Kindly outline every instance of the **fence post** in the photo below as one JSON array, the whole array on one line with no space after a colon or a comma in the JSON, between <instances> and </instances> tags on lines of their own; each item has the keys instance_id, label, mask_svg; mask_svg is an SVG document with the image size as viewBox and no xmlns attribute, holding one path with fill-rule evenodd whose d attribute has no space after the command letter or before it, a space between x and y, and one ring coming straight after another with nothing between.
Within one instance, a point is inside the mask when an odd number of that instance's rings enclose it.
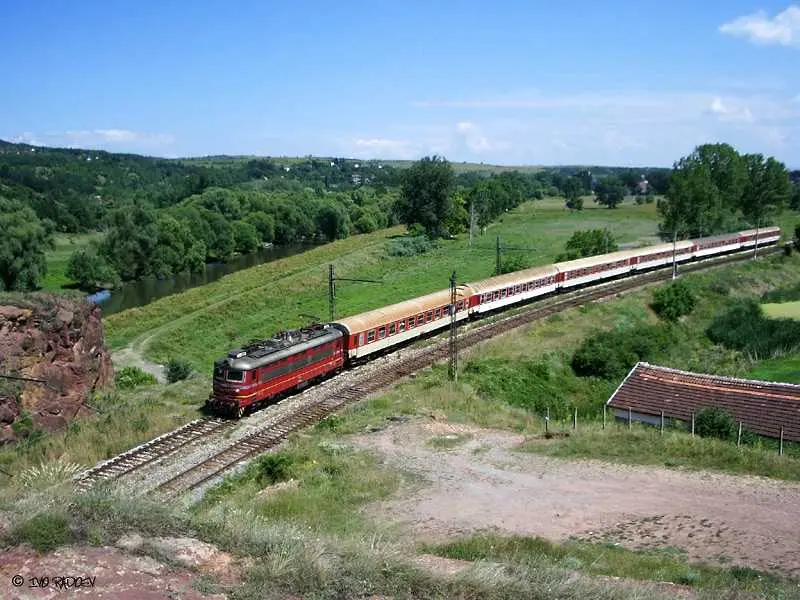
<instances>
[{"instance_id":1,"label":"fence post","mask_svg":"<svg viewBox=\"0 0 800 600\"><path fill-rule=\"evenodd\" d=\"M632 412L630 406L628 409L628 429L630 430L632 426Z\"/></svg>"},{"instance_id":2,"label":"fence post","mask_svg":"<svg viewBox=\"0 0 800 600\"><path fill-rule=\"evenodd\" d=\"M695 414L696 413L692 412L691 419L691 434L693 438L695 435Z\"/></svg>"},{"instance_id":3,"label":"fence post","mask_svg":"<svg viewBox=\"0 0 800 600\"><path fill-rule=\"evenodd\" d=\"M550 420L549 411L550 413L549 408L548 406L546 410L545 423L545 434L548 434L549 430L549 418Z\"/></svg>"},{"instance_id":4,"label":"fence post","mask_svg":"<svg viewBox=\"0 0 800 600\"><path fill-rule=\"evenodd\" d=\"M742 428L742 422L740 421L739 423L737 441L737 447L741 446Z\"/></svg>"},{"instance_id":5,"label":"fence post","mask_svg":"<svg viewBox=\"0 0 800 600\"><path fill-rule=\"evenodd\" d=\"M661 410L660 419L660 432L663 436L664 430L664 412L665 411Z\"/></svg>"},{"instance_id":6,"label":"fence post","mask_svg":"<svg viewBox=\"0 0 800 600\"><path fill-rule=\"evenodd\" d=\"M779 456L783 456L783 447L784 433L784 429L782 426L780 430L779 452Z\"/></svg>"},{"instance_id":7,"label":"fence post","mask_svg":"<svg viewBox=\"0 0 800 600\"><path fill-rule=\"evenodd\" d=\"M602 429L605 429L606 423L606 406L604 403L603 408L603 414Z\"/></svg>"},{"instance_id":8,"label":"fence post","mask_svg":"<svg viewBox=\"0 0 800 600\"><path fill-rule=\"evenodd\" d=\"M576 430L577 428L577 406L574 410L573 423L573 430Z\"/></svg>"}]
</instances>

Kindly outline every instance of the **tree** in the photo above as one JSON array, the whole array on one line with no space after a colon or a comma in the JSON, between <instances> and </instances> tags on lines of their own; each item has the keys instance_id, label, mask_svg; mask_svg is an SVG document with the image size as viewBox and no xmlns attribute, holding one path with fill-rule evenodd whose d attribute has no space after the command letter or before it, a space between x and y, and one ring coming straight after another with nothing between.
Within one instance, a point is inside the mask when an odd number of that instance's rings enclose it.
<instances>
[{"instance_id":1,"label":"tree","mask_svg":"<svg viewBox=\"0 0 800 600\"><path fill-rule=\"evenodd\" d=\"M593 256L615 251L619 248L612 233L605 229L595 229L593 230L576 231L567 242L565 248L565 253L563 253L556 258L558 262Z\"/></svg>"},{"instance_id":2,"label":"tree","mask_svg":"<svg viewBox=\"0 0 800 600\"><path fill-rule=\"evenodd\" d=\"M789 202L789 207L793 210L800 211L800 183L795 183L792 185L792 189Z\"/></svg>"},{"instance_id":3,"label":"tree","mask_svg":"<svg viewBox=\"0 0 800 600\"><path fill-rule=\"evenodd\" d=\"M791 191L788 173L784 165L772 157L765 160L761 154L747 154L743 158L747 176L744 186L744 192L741 197L741 209L744 216L758 230L767 218L781 207L789 197ZM754 255L757 255L757 246L754 246Z\"/></svg>"},{"instance_id":4,"label":"tree","mask_svg":"<svg viewBox=\"0 0 800 600\"><path fill-rule=\"evenodd\" d=\"M117 286L120 282L120 276L109 263L103 257L99 255L95 247L77 249L70 257L65 275L76 282L81 290L92 291L101 286Z\"/></svg>"},{"instance_id":5,"label":"tree","mask_svg":"<svg viewBox=\"0 0 800 600\"><path fill-rule=\"evenodd\" d=\"M616 208L624 199L627 190L623 183L615 176L608 176L599 181L597 188L595 202L607 207L608 208Z\"/></svg>"},{"instance_id":6,"label":"tree","mask_svg":"<svg viewBox=\"0 0 800 600\"><path fill-rule=\"evenodd\" d=\"M677 321L682 316L690 314L695 309L696 299L692 290L684 280L679 280L658 289L654 292L651 307L658 316L663 319L669 321Z\"/></svg>"},{"instance_id":7,"label":"tree","mask_svg":"<svg viewBox=\"0 0 800 600\"><path fill-rule=\"evenodd\" d=\"M0 237L0 283L5 290L32 290L37 288L40 280L46 273L45 251L52 246L52 238L32 209L23 203L0 196L0 229L3 233Z\"/></svg>"},{"instance_id":8,"label":"tree","mask_svg":"<svg viewBox=\"0 0 800 600\"><path fill-rule=\"evenodd\" d=\"M140 279L150 274L153 253L158 243L158 229L156 223L156 212L151 206L137 200L133 205L119 208L109 216L109 230L99 247L99 252L120 276L124 280Z\"/></svg>"},{"instance_id":9,"label":"tree","mask_svg":"<svg viewBox=\"0 0 800 600\"><path fill-rule=\"evenodd\" d=\"M435 156L425 157L413 164L405 173L397 208L397 212L401 223L409 227L415 224L420 224L431 238L447 236L446 224L453 210L451 193L454 185L454 175L452 167L444 157Z\"/></svg>"},{"instance_id":10,"label":"tree","mask_svg":"<svg viewBox=\"0 0 800 600\"><path fill-rule=\"evenodd\" d=\"M571 210L583 210L583 200L581 197L583 190L580 180L576 177L569 177L564 184L564 195L566 199L566 207Z\"/></svg>"},{"instance_id":11,"label":"tree","mask_svg":"<svg viewBox=\"0 0 800 600\"><path fill-rule=\"evenodd\" d=\"M324 235L327 239L332 240L346 238L349 234L350 223L348 215L339 205L329 201L324 204L316 215L316 223L318 231Z\"/></svg>"}]
</instances>

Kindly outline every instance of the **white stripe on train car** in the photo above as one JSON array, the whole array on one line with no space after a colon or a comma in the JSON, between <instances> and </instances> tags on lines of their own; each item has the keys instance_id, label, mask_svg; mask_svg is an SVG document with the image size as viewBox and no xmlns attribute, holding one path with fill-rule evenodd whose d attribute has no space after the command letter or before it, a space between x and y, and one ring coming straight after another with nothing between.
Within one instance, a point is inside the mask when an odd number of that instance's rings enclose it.
<instances>
[{"instance_id":1,"label":"white stripe on train car","mask_svg":"<svg viewBox=\"0 0 800 600\"><path fill-rule=\"evenodd\" d=\"M518 293L507 297L480 303L472 308L470 314L487 312L498 308L527 300L539 296L554 292L558 289L555 281L553 284L527 291Z\"/></svg>"},{"instance_id":2,"label":"white stripe on train car","mask_svg":"<svg viewBox=\"0 0 800 600\"><path fill-rule=\"evenodd\" d=\"M387 337L383 339L349 349L348 354L349 358L357 358L369 355L384 349L422 335L429 332L449 326L450 322L450 315L430 322ZM457 321L462 321L468 317L468 310L463 310L457 314Z\"/></svg>"},{"instance_id":3,"label":"white stripe on train car","mask_svg":"<svg viewBox=\"0 0 800 600\"><path fill-rule=\"evenodd\" d=\"M623 265L623 266L607 271L601 271L580 277L567 279L561 283L560 287L565 288L589 282L614 277L614 276L631 271L631 265ZM568 274L569 270L564 272Z\"/></svg>"}]
</instances>

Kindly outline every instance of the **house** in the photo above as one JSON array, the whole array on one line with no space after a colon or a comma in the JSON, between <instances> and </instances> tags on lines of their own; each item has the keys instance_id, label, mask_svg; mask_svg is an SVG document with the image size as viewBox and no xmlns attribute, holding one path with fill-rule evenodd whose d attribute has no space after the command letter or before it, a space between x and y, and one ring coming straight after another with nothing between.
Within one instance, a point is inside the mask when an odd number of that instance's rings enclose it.
<instances>
[{"instance_id":1,"label":"house","mask_svg":"<svg viewBox=\"0 0 800 600\"><path fill-rule=\"evenodd\" d=\"M607 402L616 418L658 425L663 411L665 421L680 421L689 424L696 413L707 407L718 407L730 414L737 423L742 423L744 429L753 433L774 438L780 437L782 430L784 439L790 441L800 441L800 385L742 379L683 371L639 362L633 368Z\"/></svg>"}]
</instances>

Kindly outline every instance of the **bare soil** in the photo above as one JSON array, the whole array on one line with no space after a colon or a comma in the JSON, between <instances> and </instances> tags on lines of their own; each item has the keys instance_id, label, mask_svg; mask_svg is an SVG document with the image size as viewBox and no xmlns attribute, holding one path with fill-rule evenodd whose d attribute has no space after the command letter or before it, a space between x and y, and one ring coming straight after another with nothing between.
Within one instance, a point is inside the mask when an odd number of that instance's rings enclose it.
<instances>
[{"instance_id":1,"label":"bare soil","mask_svg":"<svg viewBox=\"0 0 800 600\"><path fill-rule=\"evenodd\" d=\"M558 542L573 538L618 543L629 548L670 548L683 550L689 560L727 566L742 566L781 573L800 580L800 485L754 477L609 464L598 461L566 461L512 450L525 438L513 434L432 420L396 424L379 432L354 437L350 442L383 455L387 463L416 475L419 484L390 500L372 505L366 510L381 520L402 525L419 540L431 541L488 530L506 534L544 537ZM443 436L453 441L455 448L440 449Z\"/></svg>"}]
</instances>

